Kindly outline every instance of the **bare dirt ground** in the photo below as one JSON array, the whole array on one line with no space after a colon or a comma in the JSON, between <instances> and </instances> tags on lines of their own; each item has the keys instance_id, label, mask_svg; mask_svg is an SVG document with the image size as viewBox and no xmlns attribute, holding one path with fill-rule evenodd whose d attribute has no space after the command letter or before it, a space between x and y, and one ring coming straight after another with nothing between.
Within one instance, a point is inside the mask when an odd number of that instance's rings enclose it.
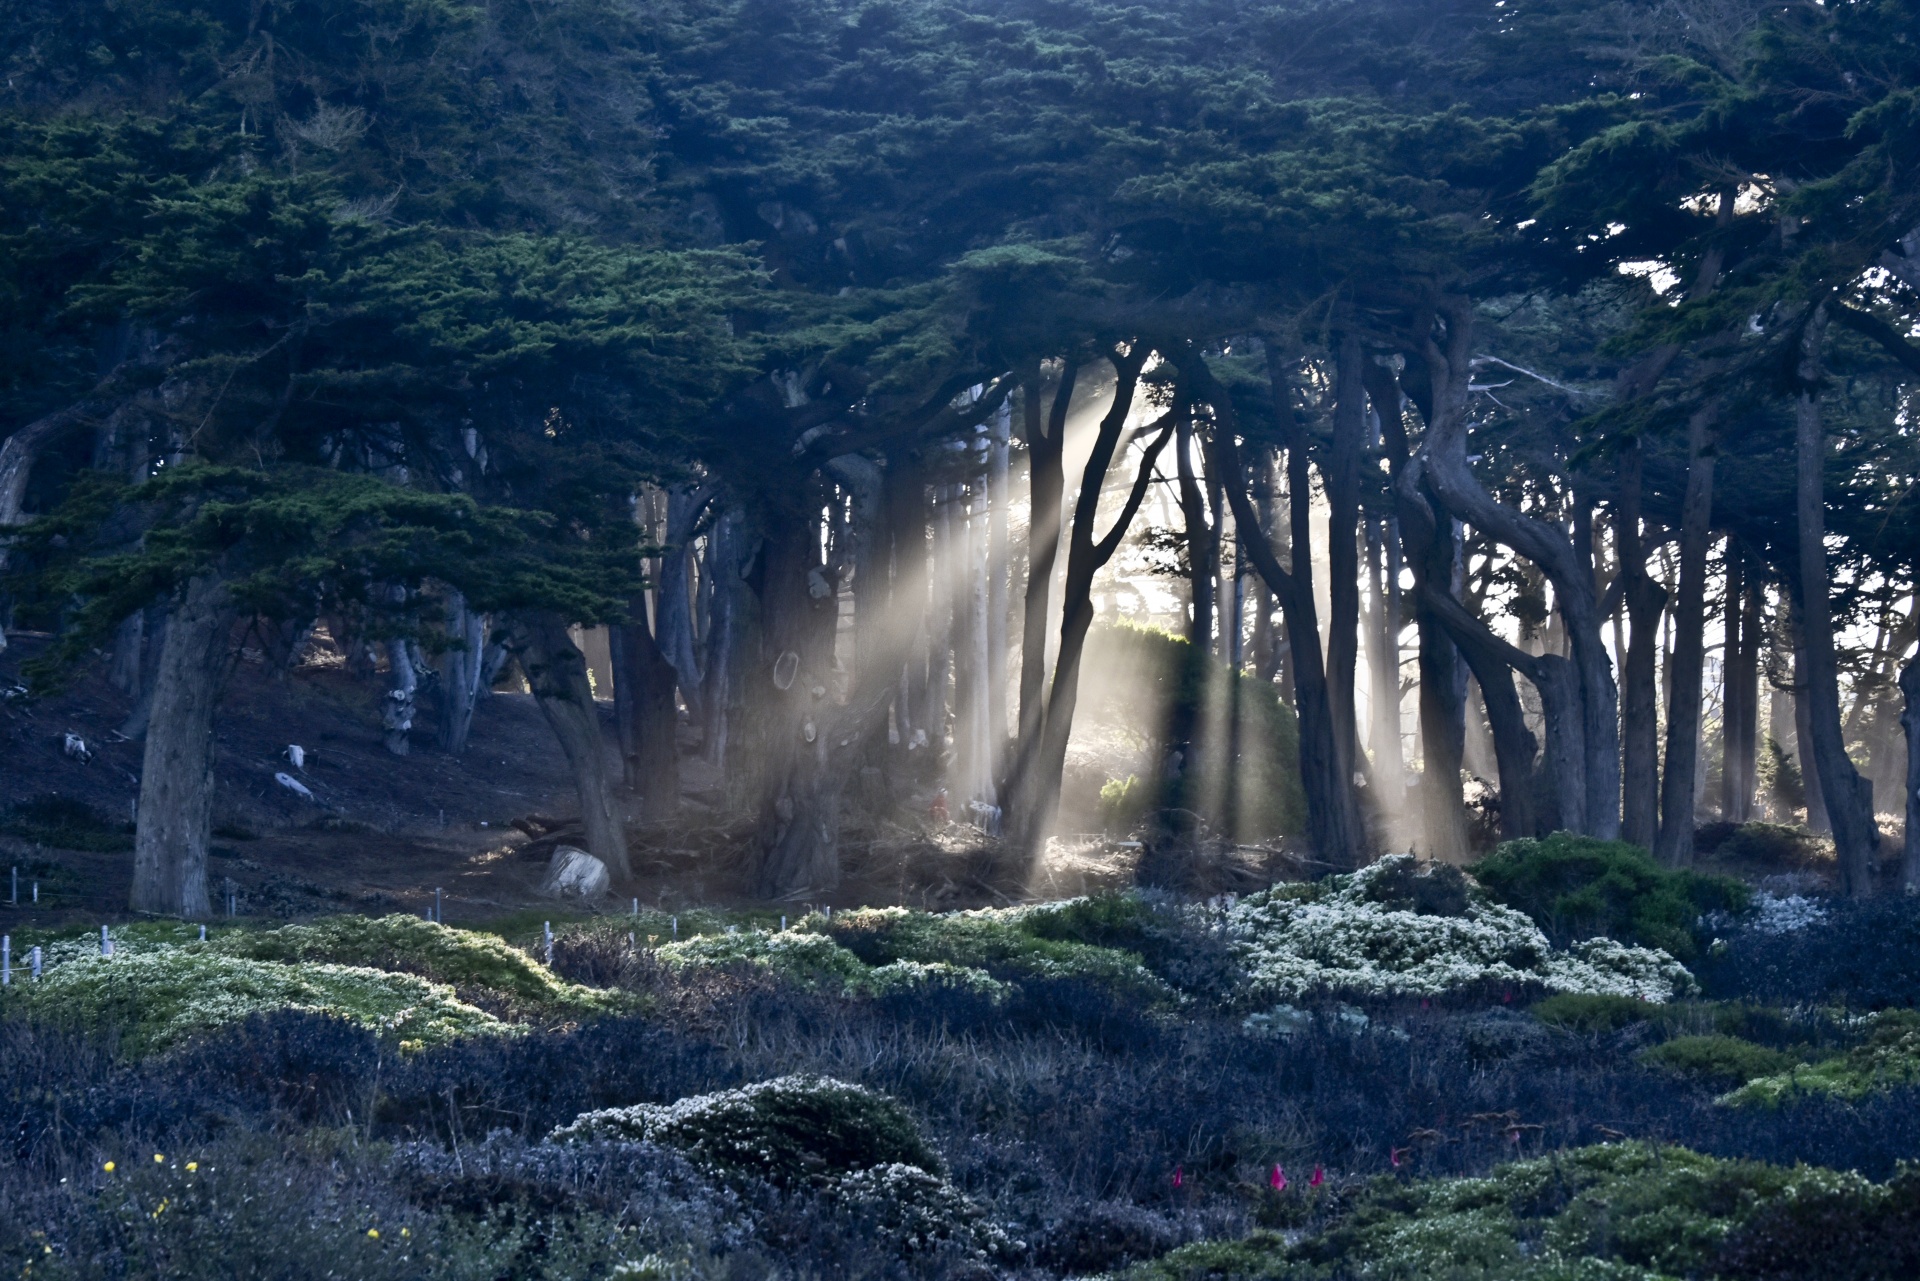
<instances>
[{"instance_id":1,"label":"bare dirt ground","mask_svg":"<svg viewBox=\"0 0 1920 1281\"><path fill-rule=\"evenodd\" d=\"M577 838L577 799L556 743L529 695L496 692L475 715L470 749L458 758L438 750L424 701L409 756L392 756L380 743L379 680L350 677L336 659L272 673L264 663L241 661L229 683L216 726L216 804L210 882L221 912L230 890L239 916L288 919L332 912L424 912L439 888L448 923L474 923L535 909L562 910L537 890L554 845ZM82 802L102 819L90 841L54 841L0 833L0 917L16 928L123 919L131 875L131 819L138 790L142 745L116 738L130 701L96 670L88 670L57 695L0 698L0 817L54 797ZM1037 873L1011 867L994 841L973 827L938 820L929 795L908 797L889 820L851 817L843 834L843 882L833 894L807 897L839 906L893 903L944 910L1082 893L1130 880L1137 846L1093 837L1065 840ZM674 823L629 827L635 875L587 910L620 911L632 905L746 904L752 820L721 813L716 771L690 753L683 758L681 816ZM19 669L43 641L24 634L0 658L0 691L19 686ZM82 760L63 750L68 733L83 739L92 759ZM313 793L308 800L275 780L284 772ZM286 751L292 743L305 749L304 765L296 769ZM10 868L20 870L19 904L11 903ZM1239 880L1266 879L1251 862ZM612 756L611 707L603 704Z\"/></svg>"}]
</instances>

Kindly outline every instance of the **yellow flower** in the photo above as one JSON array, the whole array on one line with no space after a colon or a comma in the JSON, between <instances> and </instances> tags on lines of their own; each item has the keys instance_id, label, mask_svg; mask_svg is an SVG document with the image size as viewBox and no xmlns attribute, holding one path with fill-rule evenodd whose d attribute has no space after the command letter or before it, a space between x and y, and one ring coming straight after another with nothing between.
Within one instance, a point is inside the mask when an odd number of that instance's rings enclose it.
<instances>
[{"instance_id":1,"label":"yellow flower","mask_svg":"<svg viewBox=\"0 0 1920 1281\"><path fill-rule=\"evenodd\" d=\"M115 1162L109 1160L103 1164L103 1170L108 1173L112 1173L115 1169Z\"/></svg>"},{"instance_id":2,"label":"yellow flower","mask_svg":"<svg viewBox=\"0 0 1920 1281\"><path fill-rule=\"evenodd\" d=\"M376 1229L369 1229L367 1235L369 1238L378 1239L380 1235L379 1231Z\"/></svg>"},{"instance_id":3,"label":"yellow flower","mask_svg":"<svg viewBox=\"0 0 1920 1281\"><path fill-rule=\"evenodd\" d=\"M189 1161L185 1168L190 1172L197 1172L198 1166L196 1161Z\"/></svg>"},{"instance_id":4,"label":"yellow flower","mask_svg":"<svg viewBox=\"0 0 1920 1281\"><path fill-rule=\"evenodd\" d=\"M410 1237L410 1230L404 1226L399 1233L403 1237Z\"/></svg>"},{"instance_id":5,"label":"yellow flower","mask_svg":"<svg viewBox=\"0 0 1920 1281\"><path fill-rule=\"evenodd\" d=\"M165 1161L164 1154L156 1153L153 1158L156 1164L163 1164Z\"/></svg>"}]
</instances>

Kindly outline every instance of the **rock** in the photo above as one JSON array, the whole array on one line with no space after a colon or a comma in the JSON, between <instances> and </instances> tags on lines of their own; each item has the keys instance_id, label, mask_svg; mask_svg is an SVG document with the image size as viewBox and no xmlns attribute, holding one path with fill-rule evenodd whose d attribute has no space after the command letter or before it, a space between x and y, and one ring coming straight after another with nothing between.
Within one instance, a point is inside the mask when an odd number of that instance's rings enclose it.
<instances>
[{"instance_id":1,"label":"rock","mask_svg":"<svg viewBox=\"0 0 1920 1281\"><path fill-rule=\"evenodd\" d=\"M570 897L593 898L607 891L610 880L608 869L602 861L583 850L563 845L556 847L539 892L552 897Z\"/></svg>"},{"instance_id":2,"label":"rock","mask_svg":"<svg viewBox=\"0 0 1920 1281\"><path fill-rule=\"evenodd\" d=\"M309 801L315 800L314 794L308 787L286 772L275 772L274 779L280 786Z\"/></svg>"}]
</instances>

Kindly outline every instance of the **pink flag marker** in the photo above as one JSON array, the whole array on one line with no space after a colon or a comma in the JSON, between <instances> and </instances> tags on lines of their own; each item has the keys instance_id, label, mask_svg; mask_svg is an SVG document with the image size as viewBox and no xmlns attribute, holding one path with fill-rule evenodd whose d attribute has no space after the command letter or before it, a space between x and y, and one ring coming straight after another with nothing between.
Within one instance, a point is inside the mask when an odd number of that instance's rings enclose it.
<instances>
[{"instance_id":1,"label":"pink flag marker","mask_svg":"<svg viewBox=\"0 0 1920 1281\"><path fill-rule=\"evenodd\" d=\"M1276 1191L1284 1191L1288 1185L1288 1180L1281 1165L1275 1163L1270 1176L1270 1187Z\"/></svg>"}]
</instances>

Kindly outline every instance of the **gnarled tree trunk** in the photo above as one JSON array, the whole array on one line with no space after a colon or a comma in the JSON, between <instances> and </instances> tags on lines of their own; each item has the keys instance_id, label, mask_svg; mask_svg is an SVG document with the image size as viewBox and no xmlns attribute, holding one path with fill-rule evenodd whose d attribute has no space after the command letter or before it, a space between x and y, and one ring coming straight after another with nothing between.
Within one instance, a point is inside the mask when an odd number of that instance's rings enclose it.
<instances>
[{"instance_id":1,"label":"gnarled tree trunk","mask_svg":"<svg viewBox=\"0 0 1920 1281\"><path fill-rule=\"evenodd\" d=\"M603 737L584 656L573 642L563 619L547 612L513 616L509 626L509 642L541 710L558 740L574 776L588 848L616 877L629 877L631 870L622 816L617 808Z\"/></svg>"},{"instance_id":2,"label":"gnarled tree trunk","mask_svg":"<svg viewBox=\"0 0 1920 1281\"><path fill-rule=\"evenodd\" d=\"M1675 612L1674 658L1669 688L1667 739L1660 828L1654 854L1669 867L1691 864L1704 670L1705 585L1711 528L1715 455L1712 446L1713 405L1700 407L1690 418L1688 429L1688 476L1683 503L1679 574Z\"/></svg>"},{"instance_id":3,"label":"gnarled tree trunk","mask_svg":"<svg viewBox=\"0 0 1920 1281\"><path fill-rule=\"evenodd\" d=\"M238 613L220 576L208 572L189 581L172 607L153 684L152 713L145 744L136 827L134 872L129 906L136 911L193 917L208 917L207 862L214 782L212 774L213 722L221 688L231 660L230 635Z\"/></svg>"},{"instance_id":4,"label":"gnarled tree trunk","mask_svg":"<svg viewBox=\"0 0 1920 1281\"><path fill-rule=\"evenodd\" d=\"M1825 307L1817 304L1806 326L1798 375L1800 389L1796 406L1796 522L1799 547L1800 629L1807 661L1807 694L1812 763L1832 827L1843 892L1858 898L1870 894L1872 858L1879 841L1872 803L1872 783L1858 773L1847 753L1840 721L1837 665L1827 593L1828 583L1824 544L1824 481L1825 447L1820 399L1821 349L1825 325Z\"/></svg>"}]
</instances>

